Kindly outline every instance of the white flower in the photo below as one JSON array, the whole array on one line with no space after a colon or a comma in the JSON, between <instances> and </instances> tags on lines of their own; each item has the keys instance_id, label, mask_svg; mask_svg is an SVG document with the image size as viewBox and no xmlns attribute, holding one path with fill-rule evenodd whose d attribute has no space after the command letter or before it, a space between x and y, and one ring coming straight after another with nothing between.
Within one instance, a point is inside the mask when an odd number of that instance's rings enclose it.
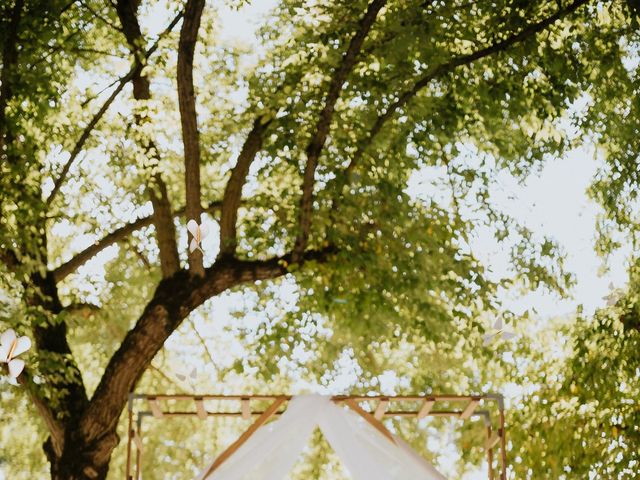
<instances>
[{"instance_id":1,"label":"white flower","mask_svg":"<svg viewBox=\"0 0 640 480\"><path fill-rule=\"evenodd\" d=\"M486 346L493 341L492 340L500 336L500 335L506 340L513 339L516 335L515 333L506 331L503 328L502 319L500 318L496 320L496 321L493 327L494 331L493 333L487 334L483 336L484 341L482 345Z\"/></svg>"},{"instance_id":2,"label":"white flower","mask_svg":"<svg viewBox=\"0 0 640 480\"><path fill-rule=\"evenodd\" d=\"M191 219L187 224L187 229L191 234L193 238L190 243L190 253L198 249L204 254L201 245L202 240L208 235L208 230L207 226L203 224L199 225L195 220Z\"/></svg>"},{"instance_id":3,"label":"white flower","mask_svg":"<svg viewBox=\"0 0 640 480\"><path fill-rule=\"evenodd\" d=\"M25 365L23 360L14 358L25 352L31 347L31 340L25 336L18 338L14 330L10 329L0 335L0 363L6 363L8 366L9 376L13 378L17 378L23 370Z\"/></svg>"}]
</instances>

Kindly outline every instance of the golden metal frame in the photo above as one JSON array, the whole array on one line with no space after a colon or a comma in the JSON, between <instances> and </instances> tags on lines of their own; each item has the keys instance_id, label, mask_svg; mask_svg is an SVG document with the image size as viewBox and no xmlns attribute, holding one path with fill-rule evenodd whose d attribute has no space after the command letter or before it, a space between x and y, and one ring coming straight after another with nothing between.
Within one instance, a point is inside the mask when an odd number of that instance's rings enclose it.
<instances>
[{"instance_id":1,"label":"golden metal frame","mask_svg":"<svg viewBox=\"0 0 640 480\"><path fill-rule=\"evenodd\" d=\"M257 415L258 419L240 437L219 456L210 468L210 474L230 456L262 425L273 417L283 413L282 407L294 396L288 395L228 395L146 394L130 393L128 403L128 432L126 474L126 480L142 480L142 421L144 417L165 418L196 416L201 419L212 417L238 417L246 420ZM483 417L486 431L485 449L487 456L489 480L496 480L494 473L494 450L498 444L500 449L499 480L506 480L507 463L505 417L503 396L499 394L486 394L484 395L409 395L387 396L337 395L331 397L332 401L345 404L362 416L384 435L392 438L381 421L386 417L397 417L421 419L427 416L446 417L453 417L465 420L473 416ZM171 411L162 408L161 402L170 400L194 401L195 411ZM208 411L203 403L209 400L239 403L239 411ZM478 410L479 406L488 402L496 403L499 416L497 430L493 429L490 412L486 409ZM392 402L422 402L418 409L406 410L387 410ZM461 402L466 401L466 406L460 410L442 410L433 408L440 402ZM252 410L251 401L273 401L266 410ZM364 402L376 402L376 407L370 412L359 406ZM138 402L146 402L148 410L135 411L134 406ZM132 466L135 446L135 470Z\"/></svg>"}]
</instances>

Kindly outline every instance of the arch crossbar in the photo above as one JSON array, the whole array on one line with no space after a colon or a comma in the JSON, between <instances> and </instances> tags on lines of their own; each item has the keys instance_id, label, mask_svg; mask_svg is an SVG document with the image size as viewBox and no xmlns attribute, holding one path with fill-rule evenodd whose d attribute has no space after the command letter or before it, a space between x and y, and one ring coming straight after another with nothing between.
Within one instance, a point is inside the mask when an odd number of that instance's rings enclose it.
<instances>
[{"instance_id":1,"label":"arch crossbar","mask_svg":"<svg viewBox=\"0 0 640 480\"><path fill-rule=\"evenodd\" d=\"M220 395L150 394L130 393L128 404L128 434L126 472L126 480L141 480L143 444L142 422L145 417L160 419L180 417L194 417L205 419L211 417L232 417L245 419L258 418L238 439L219 455L209 474L227 459L261 426L274 417L282 414L292 395ZM333 402L346 405L360 415L384 435L390 438L390 434L382 422L385 418L394 417L420 419L427 417L451 417L465 420L479 416L484 422L486 437L484 447L487 458L489 480L506 480L507 462L504 401L501 394L485 394L481 395L409 395L387 396L338 395L330 397ZM193 402L193 410L171 410L167 404L171 401ZM222 409L220 404L237 404L237 410ZM497 410L497 424L494 428L491 412ZM269 403L268 408L254 408L256 403L264 404ZM216 401L216 409L204 404ZM401 404L410 404L410 408L400 408ZM453 409L452 404L462 405ZM500 453L499 457L495 455L497 449Z\"/></svg>"}]
</instances>

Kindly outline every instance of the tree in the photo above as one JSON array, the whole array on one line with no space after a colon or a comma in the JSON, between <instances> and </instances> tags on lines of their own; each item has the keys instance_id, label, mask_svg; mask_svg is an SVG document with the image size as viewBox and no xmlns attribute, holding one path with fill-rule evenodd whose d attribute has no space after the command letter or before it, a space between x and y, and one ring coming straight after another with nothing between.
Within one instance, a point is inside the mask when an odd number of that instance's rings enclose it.
<instances>
[{"instance_id":1,"label":"tree","mask_svg":"<svg viewBox=\"0 0 640 480\"><path fill-rule=\"evenodd\" d=\"M22 300L4 321L33 336L37 350L22 380L49 433L45 448L53 479L104 479L118 438L117 426L129 392L134 389L169 336L208 299L248 284L290 277L306 292L300 308L328 314L346 344L398 336L442 338L453 323L463 332L479 332L479 315L496 309L495 288L519 280L532 289L544 284L561 291L569 282L552 241L534 239L526 229L491 207L490 192L501 170L523 178L547 158L571 147L575 137L560 121L573 115L571 106L610 72L592 60L615 47L613 79L629 74L619 66L635 34L632 9L620 1L604 5L588 0L553 2L406 2L381 0L320 3L283 1L262 33L264 48L247 74L240 67L248 53L218 46L214 11L201 0L171 6L164 30L154 35L143 22L148 5L132 0L114 2L13 0L3 6L0 108L0 149L2 153L0 246L5 290ZM123 277L98 289L102 304L117 288L127 309L118 323L126 332L110 354L97 385L88 387L70 342L71 319L88 279L81 268L113 245L123 245L115 261L107 262L108 275ZM497 238L516 237L514 278L490 281L465 241L483 223L495 229ZM444 170L448 205L414 200L406 191L407 180L418 166ZM218 247L208 238L204 254L181 245L182 225L191 219L216 224ZM90 236L91 243L79 249L63 233ZM97 92L92 83L107 79L108 88ZM123 76L112 78L125 65Z\"/></svg>"},{"instance_id":2,"label":"tree","mask_svg":"<svg viewBox=\"0 0 640 480\"><path fill-rule=\"evenodd\" d=\"M520 459L514 466L518 478L581 478L585 477L627 479L636 478L639 458L640 432L638 428L638 410L636 400L640 385L638 381L638 296L637 291L638 273L637 264L631 270L631 278L627 291L612 292L609 306L598 311L593 319L581 317L571 319L555 331L549 330L532 345L528 341L517 355L529 359L518 366L512 365L510 375L524 384L525 398L515 413L514 424L518 426L510 432L514 446L512 455ZM558 357L558 349L566 350L566 355Z\"/></svg>"}]
</instances>

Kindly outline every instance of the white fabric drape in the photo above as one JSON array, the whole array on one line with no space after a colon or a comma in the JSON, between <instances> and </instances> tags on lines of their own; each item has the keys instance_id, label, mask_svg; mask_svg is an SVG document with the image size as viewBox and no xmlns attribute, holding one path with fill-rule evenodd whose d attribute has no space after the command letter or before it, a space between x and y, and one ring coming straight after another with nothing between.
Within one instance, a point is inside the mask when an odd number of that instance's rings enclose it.
<instances>
[{"instance_id":1,"label":"white fabric drape","mask_svg":"<svg viewBox=\"0 0 640 480\"><path fill-rule=\"evenodd\" d=\"M391 442L356 413L334 404L329 397L314 395L294 397L280 419L260 428L229 458L210 475L206 477L207 467L196 480L280 480L286 477L307 444L314 429L317 425L354 480L442 480L446 479L434 467L408 447L406 443L397 437L395 446Z\"/></svg>"}]
</instances>

